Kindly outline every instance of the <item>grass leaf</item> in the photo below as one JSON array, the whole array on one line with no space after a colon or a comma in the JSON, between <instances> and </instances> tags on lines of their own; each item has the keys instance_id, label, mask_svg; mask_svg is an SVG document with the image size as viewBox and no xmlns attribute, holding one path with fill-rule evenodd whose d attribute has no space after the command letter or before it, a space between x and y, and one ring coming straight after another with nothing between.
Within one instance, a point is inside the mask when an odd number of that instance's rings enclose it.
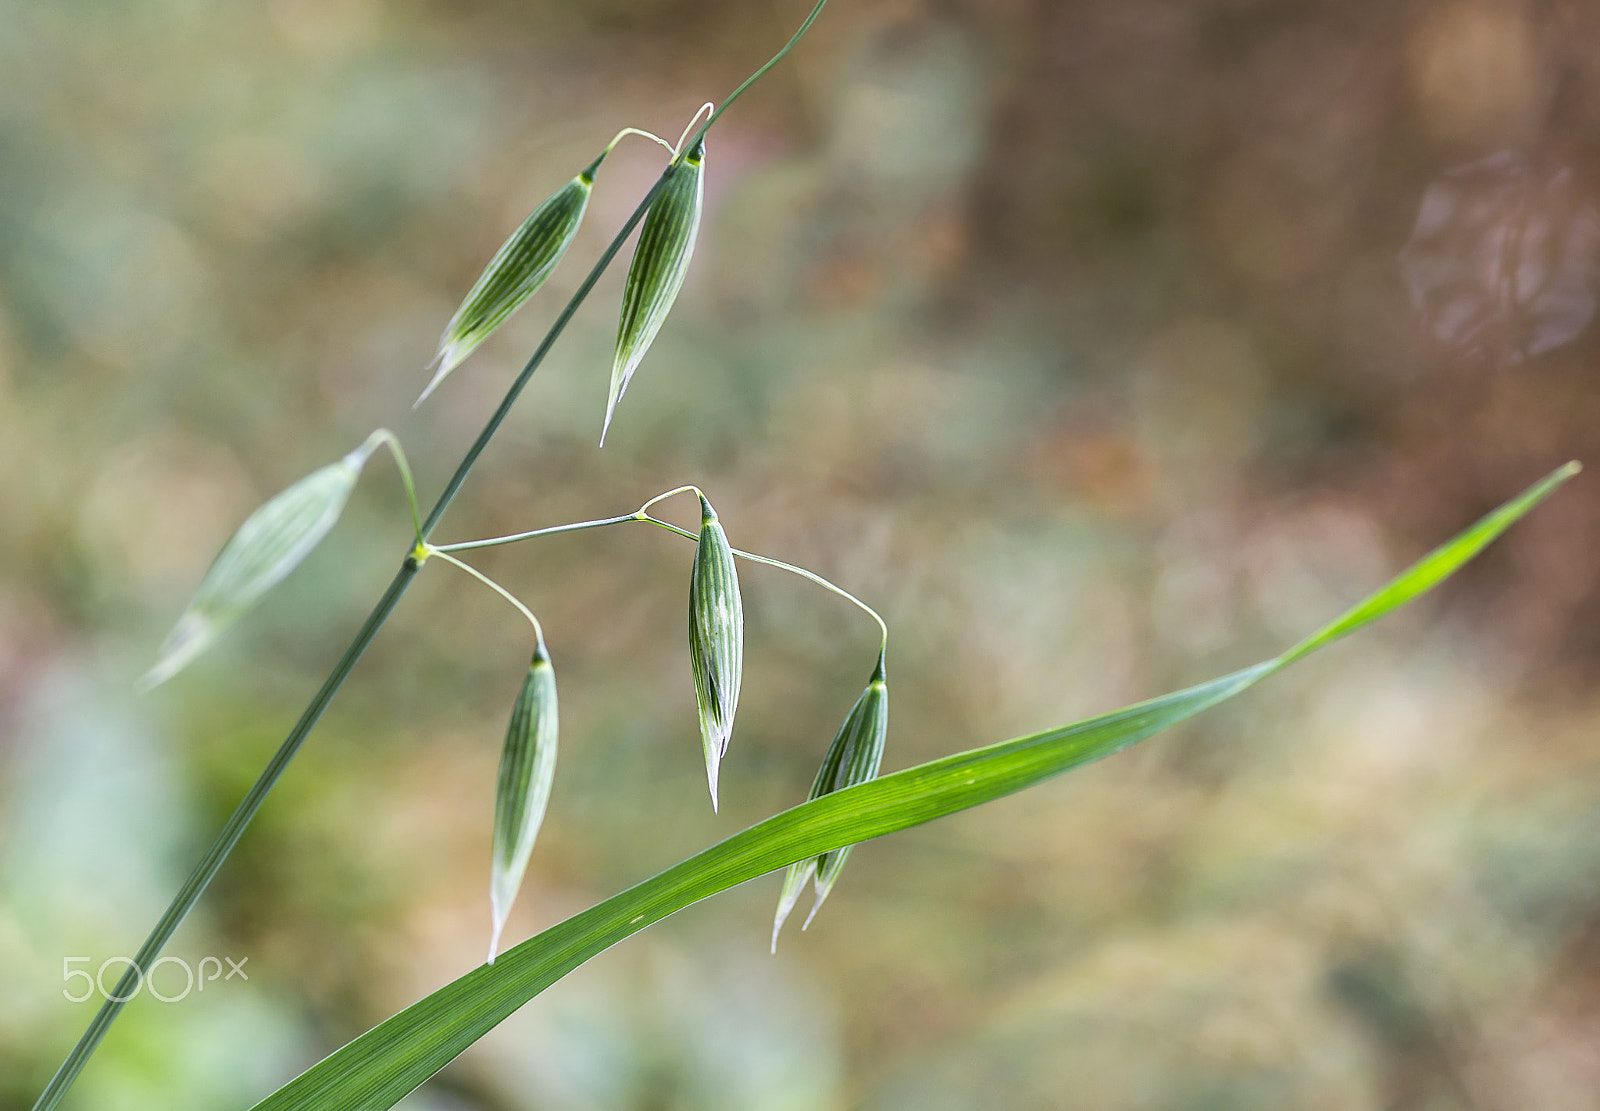
<instances>
[{"instance_id":1,"label":"grass leaf","mask_svg":"<svg viewBox=\"0 0 1600 1111\"><path fill-rule=\"evenodd\" d=\"M1440 582L1578 470L1570 463L1435 551L1347 613L1284 654L1198 686L1069 725L940 759L825 795L763 821L514 947L491 966L481 966L370 1030L257 1105L257 1111L385 1111L534 996L589 959L636 932L697 901L779 868L996 799L1116 752L1222 702L1331 641L1387 613Z\"/></svg>"}]
</instances>

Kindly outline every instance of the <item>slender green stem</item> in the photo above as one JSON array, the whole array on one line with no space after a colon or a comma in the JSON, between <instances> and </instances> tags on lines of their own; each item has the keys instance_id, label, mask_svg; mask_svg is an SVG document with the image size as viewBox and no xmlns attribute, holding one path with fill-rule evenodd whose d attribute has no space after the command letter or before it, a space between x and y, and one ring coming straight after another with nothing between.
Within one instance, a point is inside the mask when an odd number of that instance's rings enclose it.
<instances>
[{"instance_id":1,"label":"slender green stem","mask_svg":"<svg viewBox=\"0 0 1600 1111\"><path fill-rule=\"evenodd\" d=\"M473 442L420 527L417 545L408 553L400 571L274 757L241 802L153 930L114 993L105 1002L36 1103L32 1111L54 1111L124 1005L140 972L152 963L208 885L286 767L316 724L356 663L389 616L420 565L417 556L527 384L577 310L674 171L670 164L593 266Z\"/></svg>"},{"instance_id":2,"label":"slender green stem","mask_svg":"<svg viewBox=\"0 0 1600 1111\"><path fill-rule=\"evenodd\" d=\"M646 520L649 508L664 499L689 491L700 492L698 486L686 485L656 496L648 501L637 511L624 515L547 527L491 538L440 545L427 545L427 551L440 553L464 551L516 543L545 536L581 531Z\"/></svg>"},{"instance_id":3,"label":"slender green stem","mask_svg":"<svg viewBox=\"0 0 1600 1111\"><path fill-rule=\"evenodd\" d=\"M682 493L691 492L703 496L699 487L690 484L678 487L653 497L631 514L542 528L504 536L444 545L425 545L425 552L448 557L448 553L509 544L550 535L605 527L632 522L647 522L692 540L698 540L698 534L651 516L648 509L660 502ZM881 635L880 658L886 650L888 635L887 623L874 609L854 595L821 576L804 568L758 554L735 548L731 551L738 557L784 570L804 578L851 602L870 616L879 626ZM451 562L470 570L467 566L452 558Z\"/></svg>"},{"instance_id":4,"label":"slender green stem","mask_svg":"<svg viewBox=\"0 0 1600 1111\"><path fill-rule=\"evenodd\" d=\"M481 430L420 527L418 544L409 553L389 588L274 757L242 801L145 942L114 994L107 999L36 1103L32 1111L54 1111L124 1005L141 970L148 967L200 897L284 770L391 612L418 569L417 551L422 548L527 384L577 310L670 177L673 168L670 164L591 269Z\"/></svg>"},{"instance_id":5,"label":"slender green stem","mask_svg":"<svg viewBox=\"0 0 1600 1111\"><path fill-rule=\"evenodd\" d=\"M646 138L662 146L671 154L676 155L677 151L669 142L649 131L630 127L622 128L606 147L601 157L604 158L624 137L632 135Z\"/></svg>"},{"instance_id":6,"label":"slender green stem","mask_svg":"<svg viewBox=\"0 0 1600 1111\"><path fill-rule=\"evenodd\" d=\"M398 602L417 570L417 563L409 556L352 642L311 701L288 736L191 873L134 958L132 963L37 1101L34 1111L47 1111L57 1106L133 992L143 972L153 967L154 961L210 882L269 793Z\"/></svg>"},{"instance_id":7,"label":"slender green stem","mask_svg":"<svg viewBox=\"0 0 1600 1111\"><path fill-rule=\"evenodd\" d=\"M35 1104L32 1111L54 1111L125 1004L142 969L149 968L209 884L267 796L404 593L419 566L417 556L527 384L594 285L675 170L670 164L591 269L473 442L418 530L420 537L391 584L279 750L241 802L152 931L114 993L104 1003Z\"/></svg>"},{"instance_id":8,"label":"slender green stem","mask_svg":"<svg viewBox=\"0 0 1600 1111\"><path fill-rule=\"evenodd\" d=\"M854 595L821 576L802 567L732 547L732 554L739 558L785 570L808 580L851 602L871 617L879 626L881 633L880 658L886 650L888 635L887 625L882 617L871 607ZM645 521L689 539L698 541L698 534L641 512L635 519Z\"/></svg>"},{"instance_id":9,"label":"slender green stem","mask_svg":"<svg viewBox=\"0 0 1600 1111\"><path fill-rule=\"evenodd\" d=\"M32 1111L54 1111L123 1007L143 969L149 968L211 881L282 774L391 613L415 575L426 552L428 540L522 392L589 293L676 171L679 162L671 161L578 286L464 456L425 518L416 525L417 539L390 584L274 756L232 814L149 935L115 991L102 1006L36 1102ZM827 0L821 0L784 48L750 77L716 110L694 136L697 142L730 104L793 48L818 15ZM408 467L396 453L410 494L414 498Z\"/></svg>"},{"instance_id":10,"label":"slender green stem","mask_svg":"<svg viewBox=\"0 0 1600 1111\"><path fill-rule=\"evenodd\" d=\"M655 496L644 503L631 519L642 520L648 519L648 510L658 503L681 493L694 492L697 496L704 497L703 493L697 485L684 485Z\"/></svg>"},{"instance_id":11,"label":"slender green stem","mask_svg":"<svg viewBox=\"0 0 1600 1111\"><path fill-rule=\"evenodd\" d=\"M754 84L787 55L806 33L825 7L827 0L818 0L808 16L791 38L773 57L738 86L711 114L705 123L688 143L680 145L680 150L689 149L710 130L724 112Z\"/></svg>"},{"instance_id":12,"label":"slender green stem","mask_svg":"<svg viewBox=\"0 0 1600 1111\"><path fill-rule=\"evenodd\" d=\"M531 610L513 594L484 573L439 548L428 545L425 549L430 556L434 555L466 572L493 590L517 609L530 623L534 629L539 643L543 644L544 640L542 626Z\"/></svg>"},{"instance_id":13,"label":"slender green stem","mask_svg":"<svg viewBox=\"0 0 1600 1111\"><path fill-rule=\"evenodd\" d=\"M681 156L686 149L684 143L690 132L699 121L702 115L715 111L716 105L712 102L707 102L700 107L681 133L677 148L673 148L675 156Z\"/></svg>"},{"instance_id":14,"label":"slender green stem","mask_svg":"<svg viewBox=\"0 0 1600 1111\"><path fill-rule=\"evenodd\" d=\"M387 428L379 428L369 438L368 443L376 442L382 444L388 448L396 464L400 474L407 497L416 537L418 544L422 543L422 532L421 517L412 473L405 454L397 437Z\"/></svg>"},{"instance_id":15,"label":"slender green stem","mask_svg":"<svg viewBox=\"0 0 1600 1111\"><path fill-rule=\"evenodd\" d=\"M541 528L521 533L479 540L440 545L427 545L431 552L441 554L504 545L549 535L580 531L636 521L640 519L637 513L614 517Z\"/></svg>"}]
</instances>

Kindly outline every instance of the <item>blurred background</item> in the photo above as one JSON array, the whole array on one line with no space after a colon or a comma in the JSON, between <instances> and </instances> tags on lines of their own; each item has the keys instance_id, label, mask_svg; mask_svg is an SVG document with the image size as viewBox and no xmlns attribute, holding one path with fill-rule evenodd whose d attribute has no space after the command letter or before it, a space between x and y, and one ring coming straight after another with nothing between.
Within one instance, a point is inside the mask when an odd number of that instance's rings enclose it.
<instances>
[{"instance_id":1,"label":"blurred background","mask_svg":"<svg viewBox=\"0 0 1600 1111\"><path fill-rule=\"evenodd\" d=\"M443 524L447 541L623 512L681 482L706 488L736 544L814 568L878 606L892 625L889 770L1148 697L1272 654L1543 473L1574 456L1599 465L1600 8L1573 0L835 0L807 39L710 136L703 234L680 301L597 451L623 267L602 280ZM663 164L658 148L630 139L608 159L574 250L547 288L414 413L439 330L500 240L627 124L675 137L700 102L722 97L804 18L805 0L7 1L0 10L0 854L0 1108L27 1108L92 1013L63 975L133 951L387 582L410 527L392 465L378 456L331 540L203 660L146 697L131 689L220 544L259 502L385 424L401 434L430 500L562 302ZM1600 1107L1600 493L1591 469L1434 597L1178 731L1017 797L859 848L817 922L766 954L776 875L697 906L608 952L520 1011L407 1102L412 1111L767 1109L1575 1109ZM494 766L530 639L510 607L447 566L428 567L168 952L247 962L174 1003L137 998L80 1080L73 1108L244 1108L347 1040L483 959ZM691 545L656 530L611 529L487 552L477 561L543 615L562 688L563 746L553 799L507 938L516 941L803 797L830 738L872 669L875 630L845 603L775 570L743 570L748 662L719 816L708 807L682 626ZM168 963L154 986L178 996L185 966Z\"/></svg>"}]
</instances>

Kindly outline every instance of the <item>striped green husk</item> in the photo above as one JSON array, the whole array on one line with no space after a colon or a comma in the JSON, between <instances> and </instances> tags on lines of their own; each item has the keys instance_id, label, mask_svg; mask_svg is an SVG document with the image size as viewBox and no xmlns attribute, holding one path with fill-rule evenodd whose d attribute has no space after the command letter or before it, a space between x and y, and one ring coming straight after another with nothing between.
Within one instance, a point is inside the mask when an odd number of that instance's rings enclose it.
<instances>
[{"instance_id":1,"label":"striped green husk","mask_svg":"<svg viewBox=\"0 0 1600 1111\"><path fill-rule=\"evenodd\" d=\"M488 961L493 964L503 929L521 882L547 807L553 781L558 745L558 707L555 677L541 635L509 722L499 767L495 806L491 906L493 922Z\"/></svg>"},{"instance_id":2,"label":"striped green husk","mask_svg":"<svg viewBox=\"0 0 1600 1111\"><path fill-rule=\"evenodd\" d=\"M850 711L832 743L812 787L808 801L876 778L883 757L888 723L888 699L883 656L882 651L869 683ZM816 899L802 927L806 928L830 892L852 848L847 845L794 864L788 868L774 923L771 943L774 952L781 928L809 880L814 880Z\"/></svg>"},{"instance_id":3,"label":"striped green husk","mask_svg":"<svg viewBox=\"0 0 1600 1111\"><path fill-rule=\"evenodd\" d=\"M381 442L378 432L334 464L323 466L279 493L250 515L214 559L189 605L163 643L158 661L140 681L146 690L167 680L199 655L225 626L249 609L268 590L289 574L318 544L338 520L368 458Z\"/></svg>"},{"instance_id":4,"label":"striped green husk","mask_svg":"<svg viewBox=\"0 0 1600 1111\"><path fill-rule=\"evenodd\" d=\"M540 205L503 244L473 286L443 332L434 361L436 372L418 400L419 405L454 368L460 364L542 285L567 251L582 221L602 156Z\"/></svg>"},{"instance_id":5,"label":"striped green husk","mask_svg":"<svg viewBox=\"0 0 1600 1111\"><path fill-rule=\"evenodd\" d=\"M681 288L693 251L702 212L705 149L703 139L671 168L672 175L645 218L626 282L605 418L601 438L602 446L616 407L637 368L661 328Z\"/></svg>"},{"instance_id":6,"label":"striped green husk","mask_svg":"<svg viewBox=\"0 0 1600 1111\"><path fill-rule=\"evenodd\" d=\"M690 656L713 810L718 806L719 762L726 753L736 711L742 672L743 636L742 604L732 551L724 531L711 504L701 495L702 523L691 576L689 607Z\"/></svg>"}]
</instances>

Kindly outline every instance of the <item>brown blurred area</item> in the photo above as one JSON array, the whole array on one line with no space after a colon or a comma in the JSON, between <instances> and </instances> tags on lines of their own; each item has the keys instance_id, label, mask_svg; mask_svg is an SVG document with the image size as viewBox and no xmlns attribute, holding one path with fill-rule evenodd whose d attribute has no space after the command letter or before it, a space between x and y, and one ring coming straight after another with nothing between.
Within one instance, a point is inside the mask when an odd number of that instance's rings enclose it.
<instances>
[{"instance_id":1,"label":"brown blurred area","mask_svg":"<svg viewBox=\"0 0 1600 1111\"><path fill-rule=\"evenodd\" d=\"M618 513L686 481L707 489L734 544L807 566L863 596L891 623L889 770L1113 707L1271 654L1566 459L1600 463L1600 7L1558 0L833 0L809 37L710 136L703 235L683 295L597 451L622 267L605 277L528 391L439 534L456 540ZM660 169L660 150L629 140L609 158L570 257L541 294L413 413L439 329L503 236L627 124L674 138L700 102L724 96L804 18L804 4L615 0L16 3L0 12L0 542L0 1107L27 1108L91 1013L61 998L64 957L91 971L136 947L354 630L407 545L408 521L391 465L377 458L331 540L199 663L149 696L131 690L216 549L255 504L385 424L401 436L430 499L584 271ZM858 848L817 922L766 954L776 877L694 907L602 956L527 1006L403 1105L414 1110L997 1108L1571 1111L1600 1107L1600 488L1590 472L1572 483L1435 596L1184 729L1015 798ZM246 1107L337 1046L482 960L495 758L530 645L514 612L464 576L430 565L169 951L248 959L248 973L170 1004L136 999L82 1078L73 1108ZM562 688L562 765L507 941L518 940L795 801L873 665L874 629L842 602L770 569L746 569L747 674L717 816L707 806L682 624L690 545L621 528L484 552L477 561L542 616Z\"/></svg>"}]
</instances>

